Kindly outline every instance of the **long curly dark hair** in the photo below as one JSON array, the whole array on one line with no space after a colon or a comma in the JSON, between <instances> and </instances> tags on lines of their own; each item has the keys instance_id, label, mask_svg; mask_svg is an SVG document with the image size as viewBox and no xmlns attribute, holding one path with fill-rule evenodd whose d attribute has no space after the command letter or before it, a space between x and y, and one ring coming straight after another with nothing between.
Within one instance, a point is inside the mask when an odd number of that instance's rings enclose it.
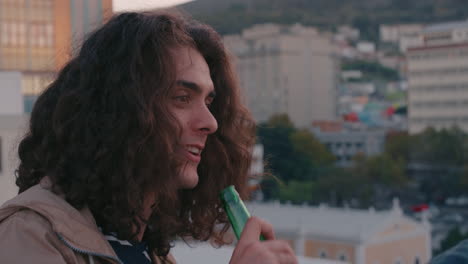
<instances>
[{"instance_id":1,"label":"long curly dark hair","mask_svg":"<svg viewBox=\"0 0 468 264\"><path fill-rule=\"evenodd\" d=\"M131 12L116 15L87 38L79 52L59 73L55 81L39 96L31 114L29 131L19 145L20 164L16 172L16 181L20 193L38 183L46 175L53 181L53 191L64 194L68 202L77 209L89 207L99 225L106 231L115 231L121 239L134 239L140 228L141 214L146 195L155 193L156 203L143 237L151 249L159 256L166 256L171 248L171 242L177 237L192 237L198 240L219 239L227 229L227 220L218 197L219 191L232 183L244 198L247 194L247 176L251 158L250 152L255 136L253 119L241 102L238 82L229 56L223 45L220 36L210 27L177 14L148 12L137 13ZM218 123L218 130L208 137L198 169L199 183L193 190L175 190L169 183L180 165L174 157L172 148L177 145L178 124L168 111L165 102L169 90L175 82L175 64L169 50L178 46L189 46L199 51L205 59L209 67L217 96L211 106L211 110ZM219 224L224 224L222 229L214 228Z\"/></svg>"}]
</instances>

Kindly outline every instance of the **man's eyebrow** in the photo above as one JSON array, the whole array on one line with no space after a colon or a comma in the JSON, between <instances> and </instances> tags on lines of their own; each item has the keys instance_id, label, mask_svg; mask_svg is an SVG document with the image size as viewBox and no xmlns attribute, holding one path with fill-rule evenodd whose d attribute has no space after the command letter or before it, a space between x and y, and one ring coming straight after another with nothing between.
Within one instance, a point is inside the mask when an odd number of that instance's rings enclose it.
<instances>
[{"instance_id":1,"label":"man's eyebrow","mask_svg":"<svg viewBox=\"0 0 468 264\"><path fill-rule=\"evenodd\" d=\"M194 92L198 93L202 93L202 91L201 87L197 84L196 83L184 80L178 80L177 79L176 84L187 88L194 91ZM216 94L214 90L208 94L208 97L212 97L214 98Z\"/></svg>"}]
</instances>

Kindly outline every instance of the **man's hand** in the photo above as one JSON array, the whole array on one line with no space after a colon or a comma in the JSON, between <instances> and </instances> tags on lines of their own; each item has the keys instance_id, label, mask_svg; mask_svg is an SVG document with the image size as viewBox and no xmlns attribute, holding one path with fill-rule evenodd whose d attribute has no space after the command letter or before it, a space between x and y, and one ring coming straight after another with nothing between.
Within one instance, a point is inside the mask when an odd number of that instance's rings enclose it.
<instances>
[{"instance_id":1,"label":"man's hand","mask_svg":"<svg viewBox=\"0 0 468 264\"><path fill-rule=\"evenodd\" d=\"M230 264L297 264L298 261L291 247L286 241L276 240L272 226L268 223L256 217L252 217L247 221L238 243L234 250L233 254L230 261ZM265 236L266 241L260 241L259 237L261 235Z\"/></svg>"}]
</instances>

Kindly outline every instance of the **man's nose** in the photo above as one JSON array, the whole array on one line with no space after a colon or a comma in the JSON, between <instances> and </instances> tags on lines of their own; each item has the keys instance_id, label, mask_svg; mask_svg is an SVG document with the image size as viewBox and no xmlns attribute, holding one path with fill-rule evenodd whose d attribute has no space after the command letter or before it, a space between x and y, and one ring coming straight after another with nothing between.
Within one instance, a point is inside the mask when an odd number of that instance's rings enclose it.
<instances>
[{"instance_id":1,"label":"man's nose","mask_svg":"<svg viewBox=\"0 0 468 264\"><path fill-rule=\"evenodd\" d=\"M209 109L206 105L201 106L201 111L199 111L199 115L195 118L197 118L197 122L196 129L200 131L202 131L207 134L211 134L215 132L218 128L218 124L216 119Z\"/></svg>"}]
</instances>

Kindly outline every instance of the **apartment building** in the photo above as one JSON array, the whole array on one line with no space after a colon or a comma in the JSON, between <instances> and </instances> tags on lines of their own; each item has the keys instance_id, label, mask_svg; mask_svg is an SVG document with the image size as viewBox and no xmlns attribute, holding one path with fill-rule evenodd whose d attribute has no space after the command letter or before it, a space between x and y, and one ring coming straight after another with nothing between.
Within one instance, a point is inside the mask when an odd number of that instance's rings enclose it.
<instances>
[{"instance_id":1,"label":"apartment building","mask_svg":"<svg viewBox=\"0 0 468 264\"><path fill-rule=\"evenodd\" d=\"M265 121L273 115L279 113L286 113L297 127L307 127L315 120L334 120L336 116L337 94L336 90L338 73L338 66L330 36L318 32L315 28L299 25L287 26L272 24L263 24L254 26L245 30L239 35L229 35L224 37L224 41L227 47L237 57L236 64L247 105L258 122Z\"/></svg>"},{"instance_id":2,"label":"apartment building","mask_svg":"<svg viewBox=\"0 0 468 264\"><path fill-rule=\"evenodd\" d=\"M69 59L71 55L80 44L86 34L102 23L112 15L112 0L1 0L0 5L0 71L17 71L22 73L22 94L33 98L51 81L54 75Z\"/></svg>"},{"instance_id":3,"label":"apartment building","mask_svg":"<svg viewBox=\"0 0 468 264\"><path fill-rule=\"evenodd\" d=\"M399 24L391 25L383 24L379 26L380 41L385 42L389 42L398 43L403 36L409 36L416 35L420 33L424 27L424 25L420 24Z\"/></svg>"},{"instance_id":4,"label":"apartment building","mask_svg":"<svg viewBox=\"0 0 468 264\"><path fill-rule=\"evenodd\" d=\"M468 21L429 25L422 33L424 44L417 47L409 48L407 53L408 67L408 85L409 129L410 133L418 133L429 127L440 129L456 126L468 132Z\"/></svg>"},{"instance_id":5,"label":"apartment building","mask_svg":"<svg viewBox=\"0 0 468 264\"><path fill-rule=\"evenodd\" d=\"M397 44L401 53L405 53L409 47L418 46L422 44L423 42L421 34L425 26L422 24L406 24L386 25L384 24L379 26L380 41L385 42Z\"/></svg>"},{"instance_id":6,"label":"apartment building","mask_svg":"<svg viewBox=\"0 0 468 264\"><path fill-rule=\"evenodd\" d=\"M422 33L424 44L429 46L436 45L442 45L450 43L459 43L468 41L468 20L464 21L459 21L440 23L429 25L425 27Z\"/></svg>"},{"instance_id":7,"label":"apartment building","mask_svg":"<svg viewBox=\"0 0 468 264\"><path fill-rule=\"evenodd\" d=\"M336 165L342 167L348 167L354 165L353 159L356 155L361 154L367 156L372 156L380 154L384 151L385 139L386 132L383 130L356 130L326 131L322 131L315 129L313 132L315 136L321 143L325 145L330 152L336 157Z\"/></svg>"}]
</instances>

